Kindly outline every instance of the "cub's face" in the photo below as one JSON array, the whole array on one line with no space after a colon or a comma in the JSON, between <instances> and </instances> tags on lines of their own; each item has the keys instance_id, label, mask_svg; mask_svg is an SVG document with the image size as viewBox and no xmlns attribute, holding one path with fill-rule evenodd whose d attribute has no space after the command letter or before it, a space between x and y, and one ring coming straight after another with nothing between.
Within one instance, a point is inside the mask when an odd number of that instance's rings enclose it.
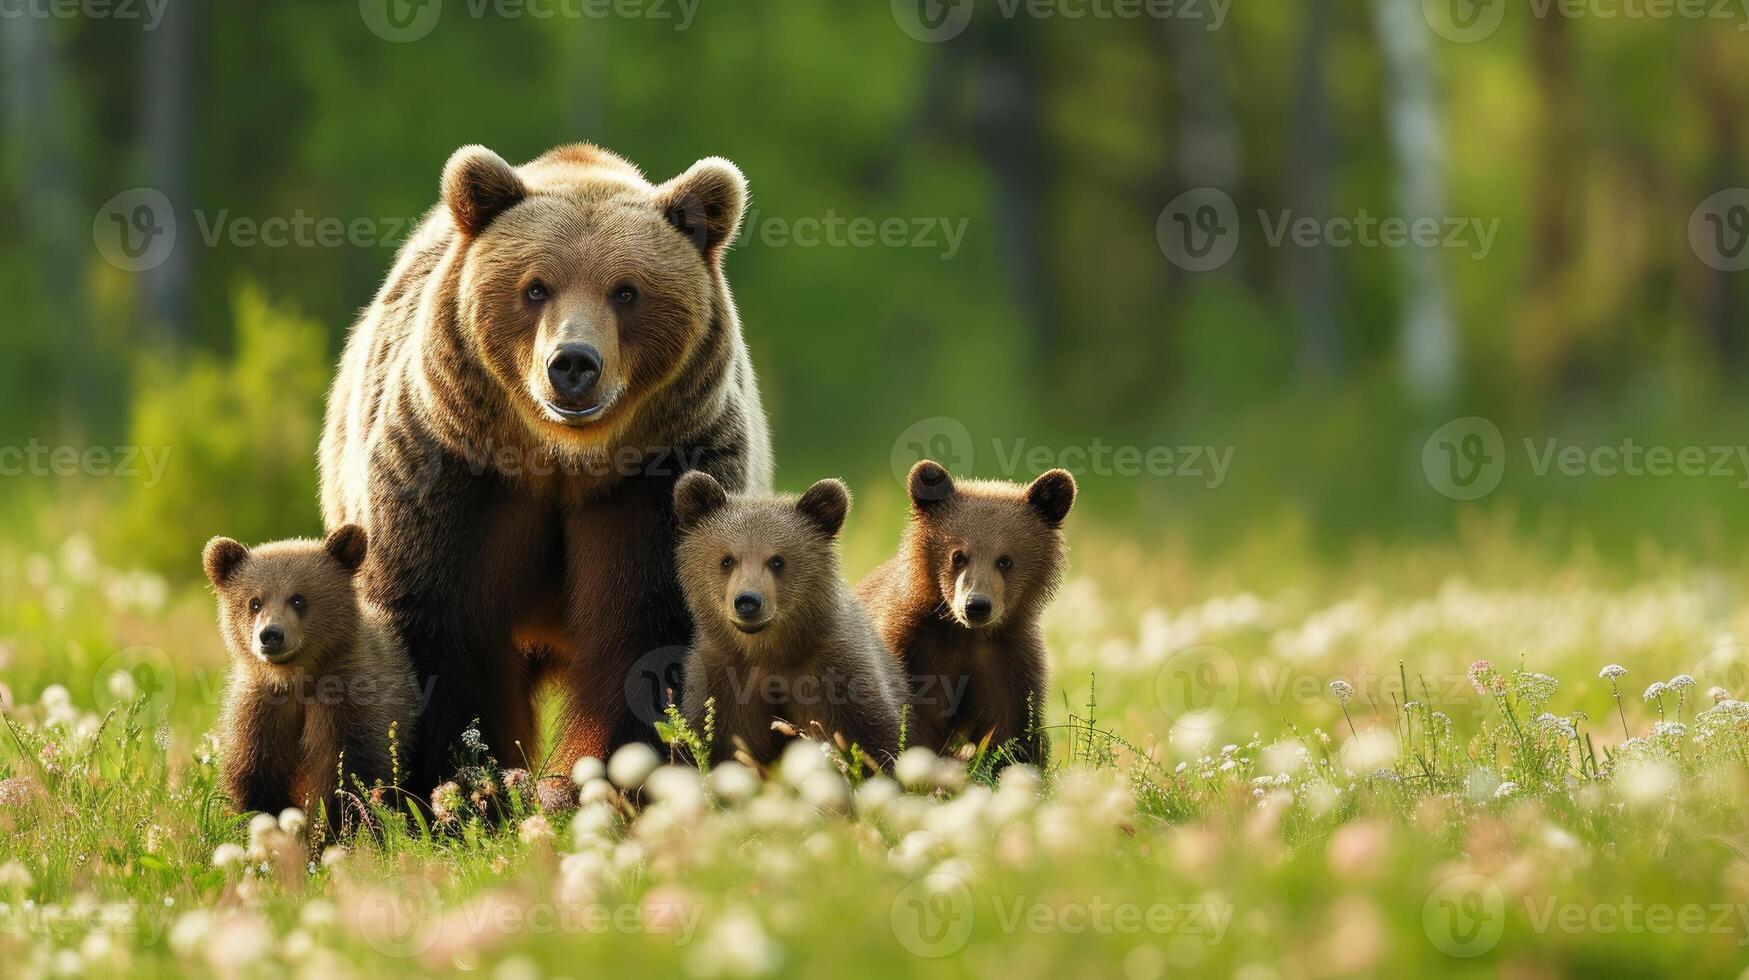
<instances>
[{"instance_id":1,"label":"cub's face","mask_svg":"<svg viewBox=\"0 0 1749 980\"><path fill-rule=\"evenodd\" d=\"M729 498L719 483L705 473L693 472L682 479L675 490L675 510L680 532L676 558L681 582L696 621L722 624L741 638L740 646L752 653L782 647L806 629L821 622L822 603L837 592L839 571L834 541L849 509L849 492L836 480L822 480L796 500Z\"/></svg>"},{"instance_id":2,"label":"cub's face","mask_svg":"<svg viewBox=\"0 0 1749 980\"><path fill-rule=\"evenodd\" d=\"M217 596L221 630L233 654L247 665L283 674L320 670L338 642L355 636L358 612L352 577L366 555L367 539L363 529L349 524L330 534L323 542L305 541L278 542L250 549L229 538L214 538L206 547L202 559Z\"/></svg>"},{"instance_id":3,"label":"cub's face","mask_svg":"<svg viewBox=\"0 0 1749 980\"><path fill-rule=\"evenodd\" d=\"M994 629L1019 610L1031 609L1055 588L1062 566L1061 525L1072 505L1076 490L1073 478L1065 470L1050 470L1028 485L974 481L958 487L943 468L928 460L914 466L909 480L914 516L923 539L922 557L952 618L965 628Z\"/></svg>"},{"instance_id":4,"label":"cub's face","mask_svg":"<svg viewBox=\"0 0 1749 980\"><path fill-rule=\"evenodd\" d=\"M651 185L627 161L592 147L558 148L523 168L514 168L486 149L466 146L450 159L443 177L444 197L465 243L458 301L460 318L481 360L537 437L547 445L602 445L648 395L662 388L706 335L714 315L721 253L738 228L747 193L740 172L728 161L707 158L665 185Z\"/></svg>"}]
</instances>

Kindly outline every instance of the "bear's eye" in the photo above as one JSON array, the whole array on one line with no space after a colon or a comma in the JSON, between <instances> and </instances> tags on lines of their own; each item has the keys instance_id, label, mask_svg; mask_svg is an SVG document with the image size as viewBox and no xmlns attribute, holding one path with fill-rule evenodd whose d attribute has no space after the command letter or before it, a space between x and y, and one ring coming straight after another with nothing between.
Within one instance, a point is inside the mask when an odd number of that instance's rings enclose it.
<instances>
[{"instance_id":1,"label":"bear's eye","mask_svg":"<svg viewBox=\"0 0 1749 980\"><path fill-rule=\"evenodd\" d=\"M250 599L248 605L250 613L259 613L262 607L262 601L257 597Z\"/></svg>"},{"instance_id":2,"label":"bear's eye","mask_svg":"<svg viewBox=\"0 0 1749 980\"><path fill-rule=\"evenodd\" d=\"M535 280L526 287L524 293L525 299L532 304L544 303L551 295L549 287L540 280Z\"/></svg>"},{"instance_id":3,"label":"bear's eye","mask_svg":"<svg viewBox=\"0 0 1749 980\"><path fill-rule=\"evenodd\" d=\"M300 614L306 610L307 602L305 597L300 594L296 594L291 597L289 601L292 609Z\"/></svg>"},{"instance_id":4,"label":"bear's eye","mask_svg":"<svg viewBox=\"0 0 1749 980\"><path fill-rule=\"evenodd\" d=\"M728 570L733 569L736 563L733 556L726 556L721 559L720 565L723 570Z\"/></svg>"},{"instance_id":5,"label":"bear's eye","mask_svg":"<svg viewBox=\"0 0 1749 980\"><path fill-rule=\"evenodd\" d=\"M638 297L638 290L630 284L622 283L613 290L610 297L614 304L621 307L628 307L635 303Z\"/></svg>"},{"instance_id":6,"label":"bear's eye","mask_svg":"<svg viewBox=\"0 0 1749 980\"><path fill-rule=\"evenodd\" d=\"M1008 556L1004 555L999 558L996 563L997 568L1001 570L1006 571L1012 567L1013 563L1012 559Z\"/></svg>"},{"instance_id":7,"label":"bear's eye","mask_svg":"<svg viewBox=\"0 0 1749 980\"><path fill-rule=\"evenodd\" d=\"M769 559L767 564L771 571L776 572L780 572L784 567L785 562L782 556L774 556Z\"/></svg>"},{"instance_id":8,"label":"bear's eye","mask_svg":"<svg viewBox=\"0 0 1749 980\"><path fill-rule=\"evenodd\" d=\"M968 557L963 551L954 551L951 557L952 567L957 568L964 567L969 561Z\"/></svg>"}]
</instances>

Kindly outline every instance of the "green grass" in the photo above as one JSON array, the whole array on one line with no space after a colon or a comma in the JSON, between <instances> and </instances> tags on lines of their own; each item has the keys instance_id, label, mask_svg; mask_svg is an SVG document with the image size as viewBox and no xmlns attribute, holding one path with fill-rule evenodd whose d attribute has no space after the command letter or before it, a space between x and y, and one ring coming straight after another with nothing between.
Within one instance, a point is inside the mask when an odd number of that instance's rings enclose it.
<instances>
[{"instance_id":1,"label":"green grass","mask_svg":"<svg viewBox=\"0 0 1749 980\"><path fill-rule=\"evenodd\" d=\"M1074 571L1047 619L1057 686L1041 709L1054 760L1043 774L906 758L894 779L845 779L829 756L804 747L761 780L721 766L703 784L688 770L660 769L641 812L606 781L587 785L582 809L551 809L492 766L475 770L469 790L491 778L495 802L483 811L462 794L443 821L385 821L385 835L326 852L295 831L233 813L214 785L215 721L226 662L203 590L106 566L80 534L56 540L54 522L0 547L0 670L8 729L0 735L0 961L19 974L308 975L742 975L1047 977L1525 975L1739 975L1749 955L1749 719L1743 575L1653 555L1625 570L1578 556L1554 562L1485 527L1456 547L1377 550L1336 566L1248 551L1215 568L1179 549L1075 529ZM1697 683L1646 702L1643 688L1681 673ZM1602 667L1623 665L1619 703ZM853 567L878 547L853 542Z\"/></svg>"}]
</instances>

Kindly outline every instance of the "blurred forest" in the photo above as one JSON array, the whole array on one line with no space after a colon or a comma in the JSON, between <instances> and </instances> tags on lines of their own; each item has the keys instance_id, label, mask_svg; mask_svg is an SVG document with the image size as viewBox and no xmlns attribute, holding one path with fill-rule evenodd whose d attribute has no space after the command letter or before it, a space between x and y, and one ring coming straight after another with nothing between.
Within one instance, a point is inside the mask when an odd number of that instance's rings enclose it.
<instances>
[{"instance_id":1,"label":"blurred forest","mask_svg":"<svg viewBox=\"0 0 1749 980\"><path fill-rule=\"evenodd\" d=\"M22 16L0 21L4 95L0 259L0 444L171 445L179 455L160 487L123 486L107 540L179 569L208 533L290 534L315 528L314 448L324 390L352 315L372 297L410 223L435 202L439 168L457 145L479 141L517 162L573 139L603 143L663 180L706 154L729 156L750 178L754 209L727 266L773 420L782 485L840 473L876 503L895 497L894 442L919 419L949 417L975 436L977 471L1008 476L991 444L1231 447L1227 480L1085 473L1092 510L1109 520L1219 548L1263 528L1337 549L1368 539L1449 535L1474 511L1433 492L1419 470L1426 434L1454 416L1487 416L1508 442L1748 444L1749 306L1726 244L1712 255L1690 234L1696 221L1743 233L1744 204L1701 214L1702 202L1744 184L1749 58L1744 20L1541 16L1513 3L1488 37L1456 41L1422 0L1182 5L1176 17L1034 16L980 0L963 29L920 41L918 11L950 14L969 2L701 4L632 4L643 16L532 16L523 6L449 0L417 37L385 38L372 3L163 1L156 20ZM1516 472L1480 508L1612 550L1656 542L1737 553L1749 534L1736 479L1557 480ZM1434 217L1496 231L1484 249L1270 241L1278 222L1363 216ZM1241 233L1231 260L1207 270L1172 261L1172 202L1213 189L1230 198ZM104 243L138 217L142 187L168 201L175 246L141 270ZM803 227L855 219L924 230L902 241L803 243ZM341 241L268 242L246 230L276 218L357 224ZM13 519L64 499L65 482L10 478L3 485Z\"/></svg>"}]
</instances>

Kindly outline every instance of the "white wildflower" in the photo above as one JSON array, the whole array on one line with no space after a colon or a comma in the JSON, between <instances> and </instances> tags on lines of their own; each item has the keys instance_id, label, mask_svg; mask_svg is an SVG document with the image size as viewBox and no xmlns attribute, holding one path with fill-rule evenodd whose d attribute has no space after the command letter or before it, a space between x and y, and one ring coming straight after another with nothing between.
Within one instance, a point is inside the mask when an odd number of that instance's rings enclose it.
<instances>
[{"instance_id":1,"label":"white wildflower","mask_svg":"<svg viewBox=\"0 0 1749 980\"><path fill-rule=\"evenodd\" d=\"M305 813L302 809L295 807L289 807L281 811L277 823L280 831L295 839L301 838L306 830L308 823Z\"/></svg>"},{"instance_id":2,"label":"white wildflower","mask_svg":"<svg viewBox=\"0 0 1749 980\"><path fill-rule=\"evenodd\" d=\"M1669 681L1666 686L1671 690L1682 691L1692 688L1696 685L1695 679L1691 676L1687 674L1678 674Z\"/></svg>"},{"instance_id":3,"label":"white wildflower","mask_svg":"<svg viewBox=\"0 0 1749 980\"><path fill-rule=\"evenodd\" d=\"M649 745L635 741L622 747L614 753L608 764L608 774L613 783L623 789L638 789L661 763L659 756Z\"/></svg>"},{"instance_id":4,"label":"white wildflower","mask_svg":"<svg viewBox=\"0 0 1749 980\"><path fill-rule=\"evenodd\" d=\"M1519 791L1519 785L1517 782L1508 780L1499 784L1494 791L1493 796L1496 799L1503 799L1511 797Z\"/></svg>"},{"instance_id":5,"label":"white wildflower","mask_svg":"<svg viewBox=\"0 0 1749 980\"><path fill-rule=\"evenodd\" d=\"M0 866L0 891L24 890L29 888L33 882L32 874L23 864L16 860L12 860Z\"/></svg>"},{"instance_id":6,"label":"white wildflower","mask_svg":"<svg viewBox=\"0 0 1749 980\"><path fill-rule=\"evenodd\" d=\"M709 789L718 797L730 803L741 803L758 793L760 786L760 780L756 772L744 764L734 761L727 761L712 768L709 778Z\"/></svg>"},{"instance_id":7,"label":"white wildflower","mask_svg":"<svg viewBox=\"0 0 1749 980\"><path fill-rule=\"evenodd\" d=\"M227 842L219 845L214 851L212 857L213 865L220 868L229 868L243 863L246 858L246 853L242 847L234 843Z\"/></svg>"},{"instance_id":8,"label":"white wildflower","mask_svg":"<svg viewBox=\"0 0 1749 980\"><path fill-rule=\"evenodd\" d=\"M1666 693L1666 685L1662 682L1654 682L1647 687L1643 695L1643 700L1647 702L1652 702L1657 700Z\"/></svg>"},{"instance_id":9,"label":"white wildflower","mask_svg":"<svg viewBox=\"0 0 1749 980\"><path fill-rule=\"evenodd\" d=\"M1612 664L1603 668L1599 674L1599 678L1614 680L1627 675L1627 670L1623 667L1617 664Z\"/></svg>"},{"instance_id":10,"label":"white wildflower","mask_svg":"<svg viewBox=\"0 0 1749 980\"><path fill-rule=\"evenodd\" d=\"M912 746L900 754L895 763L893 773L898 782L908 789L916 790L929 788L935 774L938 756L925 746Z\"/></svg>"},{"instance_id":11,"label":"white wildflower","mask_svg":"<svg viewBox=\"0 0 1749 980\"><path fill-rule=\"evenodd\" d=\"M525 844L534 844L552 840L554 836L553 828L544 816L538 814L524 819L519 826L518 830L520 840Z\"/></svg>"},{"instance_id":12,"label":"white wildflower","mask_svg":"<svg viewBox=\"0 0 1749 980\"><path fill-rule=\"evenodd\" d=\"M584 756L577 761L573 768L571 776L573 782L576 786L580 787L595 779L606 778L607 774L606 766L601 760L591 756Z\"/></svg>"}]
</instances>

